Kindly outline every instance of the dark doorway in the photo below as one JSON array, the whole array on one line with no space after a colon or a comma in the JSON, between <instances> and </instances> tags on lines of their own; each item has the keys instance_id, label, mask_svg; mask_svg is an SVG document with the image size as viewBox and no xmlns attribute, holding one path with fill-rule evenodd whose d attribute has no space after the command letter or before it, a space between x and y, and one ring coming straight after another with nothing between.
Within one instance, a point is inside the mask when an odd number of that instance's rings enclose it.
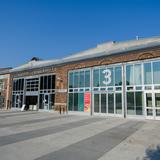
<instances>
[{"instance_id":1,"label":"dark doorway","mask_svg":"<svg viewBox=\"0 0 160 160\"><path fill-rule=\"evenodd\" d=\"M26 110L29 110L30 106L33 105L37 105L38 103L38 96L26 96Z\"/></svg>"}]
</instances>

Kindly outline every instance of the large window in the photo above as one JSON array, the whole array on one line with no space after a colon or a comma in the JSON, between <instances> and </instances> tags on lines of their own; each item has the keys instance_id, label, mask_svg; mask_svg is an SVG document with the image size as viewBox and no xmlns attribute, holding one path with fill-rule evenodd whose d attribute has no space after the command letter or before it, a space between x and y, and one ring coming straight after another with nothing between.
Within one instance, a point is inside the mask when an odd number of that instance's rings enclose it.
<instances>
[{"instance_id":1,"label":"large window","mask_svg":"<svg viewBox=\"0 0 160 160\"><path fill-rule=\"evenodd\" d=\"M143 92L139 91L135 91L137 92L127 92L127 114L130 115L143 115L144 104L143 101Z\"/></svg>"},{"instance_id":2,"label":"large window","mask_svg":"<svg viewBox=\"0 0 160 160\"><path fill-rule=\"evenodd\" d=\"M135 65L131 64L129 65L127 65L126 68L126 85L142 85L142 65L140 64L133 64Z\"/></svg>"},{"instance_id":3,"label":"large window","mask_svg":"<svg viewBox=\"0 0 160 160\"><path fill-rule=\"evenodd\" d=\"M116 94L115 100L116 98L116 110L115 108L116 114L122 114L122 93L116 93L115 96Z\"/></svg>"},{"instance_id":4,"label":"large window","mask_svg":"<svg viewBox=\"0 0 160 160\"><path fill-rule=\"evenodd\" d=\"M93 70L93 87L106 87L121 86L122 84L122 67L120 66L114 66L112 67L99 67L98 69L98 67Z\"/></svg>"},{"instance_id":5,"label":"large window","mask_svg":"<svg viewBox=\"0 0 160 160\"><path fill-rule=\"evenodd\" d=\"M69 75L69 88L73 88L73 74L72 71Z\"/></svg>"},{"instance_id":6,"label":"large window","mask_svg":"<svg viewBox=\"0 0 160 160\"><path fill-rule=\"evenodd\" d=\"M99 112L99 107L100 106L99 99L99 94L94 94L94 112Z\"/></svg>"},{"instance_id":7,"label":"large window","mask_svg":"<svg viewBox=\"0 0 160 160\"><path fill-rule=\"evenodd\" d=\"M134 84L137 85L142 85L142 65L140 64L135 64L134 67Z\"/></svg>"},{"instance_id":8,"label":"large window","mask_svg":"<svg viewBox=\"0 0 160 160\"><path fill-rule=\"evenodd\" d=\"M160 84L160 61L158 62L153 62L153 83L156 84Z\"/></svg>"},{"instance_id":9,"label":"large window","mask_svg":"<svg viewBox=\"0 0 160 160\"><path fill-rule=\"evenodd\" d=\"M144 84L152 84L152 78L151 67L151 63L144 63Z\"/></svg>"},{"instance_id":10,"label":"large window","mask_svg":"<svg viewBox=\"0 0 160 160\"><path fill-rule=\"evenodd\" d=\"M29 91L38 91L39 87L39 78L34 78L30 79L27 79L26 82L26 90Z\"/></svg>"},{"instance_id":11,"label":"large window","mask_svg":"<svg viewBox=\"0 0 160 160\"><path fill-rule=\"evenodd\" d=\"M106 106L108 105L106 104L107 102L107 98L105 93L102 93L101 96L101 113L106 113L108 111L106 109L108 108Z\"/></svg>"},{"instance_id":12,"label":"large window","mask_svg":"<svg viewBox=\"0 0 160 160\"><path fill-rule=\"evenodd\" d=\"M53 109L54 104L55 100L55 75L44 75L40 76L40 88L39 109L41 109L48 110Z\"/></svg>"},{"instance_id":13,"label":"large window","mask_svg":"<svg viewBox=\"0 0 160 160\"><path fill-rule=\"evenodd\" d=\"M121 67L115 67L115 86L121 86L122 84L122 71Z\"/></svg>"},{"instance_id":14,"label":"large window","mask_svg":"<svg viewBox=\"0 0 160 160\"><path fill-rule=\"evenodd\" d=\"M85 87L90 87L90 70L85 70Z\"/></svg>"},{"instance_id":15,"label":"large window","mask_svg":"<svg viewBox=\"0 0 160 160\"><path fill-rule=\"evenodd\" d=\"M99 87L100 83L99 85L100 82L99 81L100 78L99 77L99 69L94 69L93 74L93 83L94 87Z\"/></svg>"},{"instance_id":16,"label":"large window","mask_svg":"<svg viewBox=\"0 0 160 160\"><path fill-rule=\"evenodd\" d=\"M134 73L133 70L133 65L127 65L126 68L126 85L132 85L134 84L133 80L134 82L133 73Z\"/></svg>"},{"instance_id":17,"label":"large window","mask_svg":"<svg viewBox=\"0 0 160 160\"><path fill-rule=\"evenodd\" d=\"M90 70L88 69L82 69L84 70L80 70L70 71L68 75L68 80L69 84L68 85L69 89L68 100L68 110L71 111L84 111L84 96L85 92L91 91L90 90Z\"/></svg>"},{"instance_id":18,"label":"large window","mask_svg":"<svg viewBox=\"0 0 160 160\"><path fill-rule=\"evenodd\" d=\"M50 90L55 89L55 75L47 75L45 76L41 76L40 79L40 90Z\"/></svg>"},{"instance_id":19,"label":"large window","mask_svg":"<svg viewBox=\"0 0 160 160\"><path fill-rule=\"evenodd\" d=\"M75 72L74 75L74 88L79 88L79 72Z\"/></svg>"},{"instance_id":20,"label":"large window","mask_svg":"<svg viewBox=\"0 0 160 160\"><path fill-rule=\"evenodd\" d=\"M84 93L69 93L68 102L69 102L68 105L68 110L71 111L84 111Z\"/></svg>"},{"instance_id":21,"label":"large window","mask_svg":"<svg viewBox=\"0 0 160 160\"><path fill-rule=\"evenodd\" d=\"M69 76L68 74L69 79L69 83L68 85L69 89L76 88L89 88L90 86L90 71L89 69L86 69L82 70L78 70L69 72Z\"/></svg>"},{"instance_id":22,"label":"large window","mask_svg":"<svg viewBox=\"0 0 160 160\"><path fill-rule=\"evenodd\" d=\"M94 107L94 112L98 113L115 114L122 114L122 65L114 65L112 66L103 66L97 67L93 69L93 85L94 99L93 103Z\"/></svg>"},{"instance_id":23,"label":"large window","mask_svg":"<svg viewBox=\"0 0 160 160\"><path fill-rule=\"evenodd\" d=\"M101 68L100 71L100 86L102 87L106 86L105 82L104 84L105 78L104 72L105 68Z\"/></svg>"},{"instance_id":24,"label":"large window","mask_svg":"<svg viewBox=\"0 0 160 160\"><path fill-rule=\"evenodd\" d=\"M80 71L79 76L79 87L82 88L84 87L84 71Z\"/></svg>"},{"instance_id":25,"label":"large window","mask_svg":"<svg viewBox=\"0 0 160 160\"><path fill-rule=\"evenodd\" d=\"M24 79L17 79L13 80L13 91L23 91L24 89Z\"/></svg>"},{"instance_id":26,"label":"large window","mask_svg":"<svg viewBox=\"0 0 160 160\"><path fill-rule=\"evenodd\" d=\"M114 112L114 93L109 93L108 96L108 113L109 113L113 114Z\"/></svg>"}]
</instances>

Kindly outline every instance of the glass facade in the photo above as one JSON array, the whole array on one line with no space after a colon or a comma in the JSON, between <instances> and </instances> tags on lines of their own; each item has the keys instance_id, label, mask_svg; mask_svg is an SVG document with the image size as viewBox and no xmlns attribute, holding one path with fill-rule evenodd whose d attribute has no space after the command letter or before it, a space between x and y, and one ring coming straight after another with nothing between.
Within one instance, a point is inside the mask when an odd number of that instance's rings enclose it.
<instances>
[{"instance_id":1,"label":"glass facade","mask_svg":"<svg viewBox=\"0 0 160 160\"><path fill-rule=\"evenodd\" d=\"M84 112L84 100L85 94L86 92L90 92L91 88L90 87L90 69L86 69L82 70L70 71L68 76L69 78L68 85L69 89L68 100L68 110L71 111L79 111Z\"/></svg>"},{"instance_id":2,"label":"glass facade","mask_svg":"<svg viewBox=\"0 0 160 160\"><path fill-rule=\"evenodd\" d=\"M102 66L93 68L93 94L94 104L93 102L94 113L114 114L122 114L123 110L122 112L122 66L120 65L114 65L112 66Z\"/></svg>"},{"instance_id":3,"label":"glass facade","mask_svg":"<svg viewBox=\"0 0 160 160\"><path fill-rule=\"evenodd\" d=\"M23 104L24 92L24 80L22 77L21 79L17 79L13 80L13 84L12 99L12 106L15 108L21 108Z\"/></svg>"},{"instance_id":4,"label":"glass facade","mask_svg":"<svg viewBox=\"0 0 160 160\"><path fill-rule=\"evenodd\" d=\"M43 76L38 76L31 78L27 78L29 77L24 78L14 79L13 81L12 100L12 106L15 108L21 108L24 103L26 105L25 109L29 109L31 105L35 105L39 107L39 109L48 110L53 109L54 104L55 90L55 75L41 75Z\"/></svg>"},{"instance_id":5,"label":"glass facade","mask_svg":"<svg viewBox=\"0 0 160 160\"><path fill-rule=\"evenodd\" d=\"M93 67L88 69L75 70L69 72L69 85L68 83L69 88L68 105L69 103L68 109L72 111L84 111L84 106L85 106L84 102L85 92L88 91L91 93L91 97L92 105L91 104L93 114L98 113L108 114L115 115L122 115L126 114L126 116L160 116L160 83L160 60L146 60L142 61L136 62L131 62L122 64L102 66Z\"/></svg>"}]
</instances>

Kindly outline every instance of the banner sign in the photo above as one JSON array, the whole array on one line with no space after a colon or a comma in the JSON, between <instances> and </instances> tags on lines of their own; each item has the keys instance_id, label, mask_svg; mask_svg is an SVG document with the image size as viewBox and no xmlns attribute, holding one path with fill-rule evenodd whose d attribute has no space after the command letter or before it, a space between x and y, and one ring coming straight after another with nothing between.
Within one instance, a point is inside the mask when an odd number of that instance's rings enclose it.
<instances>
[{"instance_id":1,"label":"banner sign","mask_svg":"<svg viewBox=\"0 0 160 160\"><path fill-rule=\"evenodd\" d=\"M91 103L91 99L90 96L91 96L90 92L86 92L84 95L84 112L90 112Z\"/></svg>"}]
</instances>

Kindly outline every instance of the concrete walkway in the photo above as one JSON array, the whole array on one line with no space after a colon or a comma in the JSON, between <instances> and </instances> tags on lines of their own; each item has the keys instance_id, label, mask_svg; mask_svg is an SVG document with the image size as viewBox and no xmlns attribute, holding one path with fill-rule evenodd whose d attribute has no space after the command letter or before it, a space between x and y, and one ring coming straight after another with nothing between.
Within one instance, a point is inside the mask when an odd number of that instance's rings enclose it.
<instances>
[{"instance_id":1,"label":"concrete walkway","mask_svg":"<svg viewBox=\"0 0 160 160\"><path fill-rule=\"evenodd\" d=\"M147 159L156 160L160 160L160 148L156 147L160 145L160 121L134 120L129 119L96 117L69 115L60 115L55 113L37 112L6 112L0 111L0 159L5 160L75 160L142 160Z\"/></svg>"}]
</instances>

